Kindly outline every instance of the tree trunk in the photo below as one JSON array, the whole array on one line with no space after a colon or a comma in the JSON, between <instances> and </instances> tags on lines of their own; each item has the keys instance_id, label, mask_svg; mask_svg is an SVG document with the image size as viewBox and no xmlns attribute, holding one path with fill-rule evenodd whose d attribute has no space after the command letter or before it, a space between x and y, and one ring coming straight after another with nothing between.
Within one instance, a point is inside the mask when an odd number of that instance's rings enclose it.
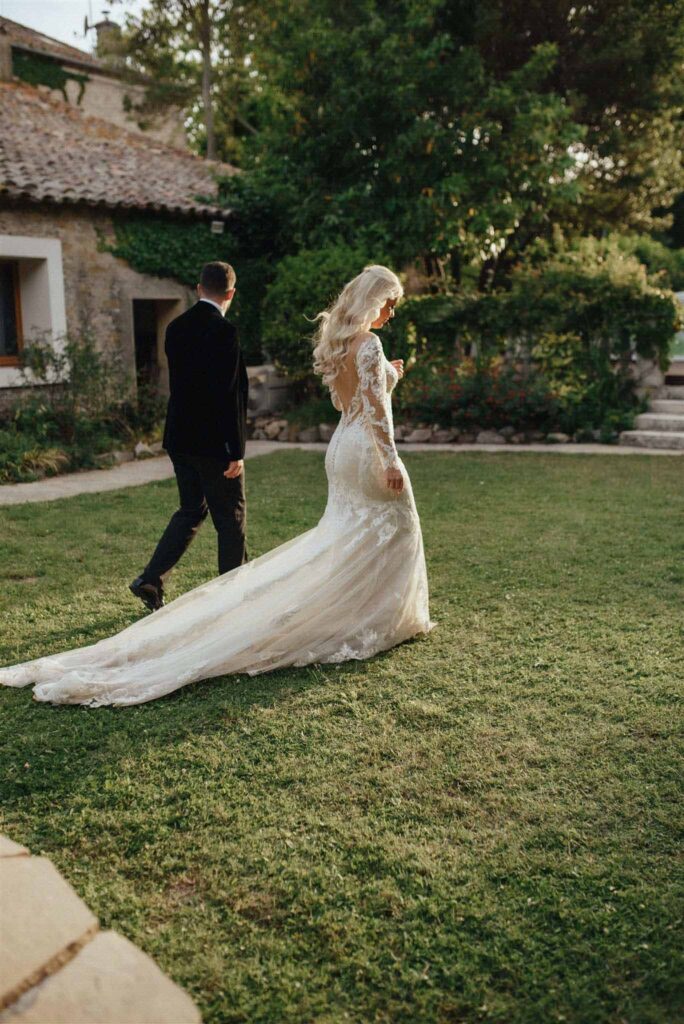
<instances>
[{"instance_id":1,"label":"tree trunk","mask_svg":"<svg viewBox=\"0 0 684 1024\"><path fill-rule=\"evenodd\" d=\"M208 159L216 159L216 141L214 127L214 116L212 94L211 30L210 13L209 6L210 0L201 0L200 9L200 45L202 57L202 98L204 114L206 137L206 155Z\"/></svg>"},{"instance_id":2,"label":"tree trunk","mask_svg":"<svg viewBox=\"0 0 684 1024\"><path fill-rule=\"evenodd\" d=\"M478 282L478 291L484 293L490 291L498 262L496 257L489 257L483 261L480 270Z\"/></svg>"}]
</instances>

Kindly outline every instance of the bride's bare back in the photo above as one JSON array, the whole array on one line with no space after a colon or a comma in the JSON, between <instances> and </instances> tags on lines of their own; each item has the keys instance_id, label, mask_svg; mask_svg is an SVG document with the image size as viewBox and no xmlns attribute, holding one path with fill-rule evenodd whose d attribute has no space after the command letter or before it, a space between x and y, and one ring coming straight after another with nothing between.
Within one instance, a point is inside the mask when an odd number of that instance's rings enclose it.
<instances>
[{"instance_id":1,"label":"bride's bare back","mask_svg":"<svg viewBox=\"0 0 684 1024\"><path fill-rule=\"evenodd\" d=\"M336 409L348 415L352 411L352 407L359 388L359 375L356 360L357 353L364 341L373 336L369 334L363 334L355 338L348 351L344 361L340 367L336 376L330 387L331 398Z\"/></svg>"}]
</instances>

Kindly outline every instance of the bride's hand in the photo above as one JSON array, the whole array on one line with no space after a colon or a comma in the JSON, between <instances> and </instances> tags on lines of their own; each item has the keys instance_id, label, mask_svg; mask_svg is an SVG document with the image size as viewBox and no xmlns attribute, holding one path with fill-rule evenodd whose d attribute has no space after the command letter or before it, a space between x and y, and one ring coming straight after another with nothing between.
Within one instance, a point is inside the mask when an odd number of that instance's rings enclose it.
<instances>
[{"instance_id":1,"label":"bride's hand","mask_svg":"<svg viewBox=\"0 0 684 1024\"><path fill-rule=\"evenodd\" d=\"M388 489L395 491L399 493L403 490L404 484L404 480L402 472L399 468L388 468L386 471L386 482Z\"/></svg>"},{"instance_id":2,"label":"bride's hand","mask_svg":"<svg viewBox=\"0 0 684 1024\"><path fill-rule=\"evenodd\" d=\"M391 360L391 365L394 367L398 374L400 380L404 375L404 359Z\"/></svg>"}]
</instances>

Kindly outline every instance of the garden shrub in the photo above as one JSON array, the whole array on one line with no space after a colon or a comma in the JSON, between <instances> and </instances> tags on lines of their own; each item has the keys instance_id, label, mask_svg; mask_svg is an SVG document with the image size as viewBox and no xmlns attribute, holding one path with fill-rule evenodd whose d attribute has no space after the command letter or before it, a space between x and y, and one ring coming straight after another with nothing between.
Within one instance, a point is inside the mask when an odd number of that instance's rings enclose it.
<instances>
[{"instance_id":1,"label":"garden shrub","mask_svg":"<svg viewBox=\"0 0 684 1024\"><path fill-rule=\"evenodd\" d=\"M415 374L425 395L412 405L424 420L451 424L462 421L466 392L484 416L479 425L504 425L507 409L494 394L487 414L478 396L493 385L488 361L499 355L509 364L525 366L526 389L535 384L534 411L530 409L530 425L538 416L537 392L546 389L553 402L547 411L555 429L571 433L599 430L606 438L630 426L641 405L632 366L637 355L667 366L670 346L679 323L680 311L672 293L655 285L635 256L620 249L618 243L584 239L578 246L513 271L508 289L485 294L467 293L437 296L409 297L398 311L393 326L392 353L414 353L417 361L401 388L410 391L410 378ZM481 380L460 391L457 405L449 404L449 371L473 354L479 358ZM511 425L522 423L525 403L522 399ZM492 403L499 410L496 418L491 415ZM443 387L436 379L446 373Z\"/></svg>"},{"instance_id":2,"label":"garden shrub","mask_svg":"<svg viewBox=\"0 0 684 1024\"><path fill-rule=\"evenodd\" d=\"M621 235L609 236L609 240L614 241L618 248L625 253L636 257L645 267L649 276L653 282L664 288L670 288L674 291L684 291L684 248L671 248L649 235L627 234Z\"/></svg>"},{"instance_id":3,"label":"garden shrub","mask_svg":"<svg viewBox=\"0 0 684 1024\"><path fill-rule=\"evenodd\" d=\"M149 435L158 429L165 403L153 389L142 389L134 402L131 397L131 382L118 356L98 351L91 337L87 335L76 339L68 338L60 351L47 341L35 340L23 353L23 373L26 386L40 384L18 402L0 429L0 481L29 480L71 469L96 466L96 456L123 444L130 444L142 435Z\"/></svg>"},{"instance_id":4,"label":"garden shrub","mask_svg":"<svg viewBox=\"0 0 684 1024\"><path fill-rule=\"evenodd\" d=\"M296 404L293 408L286 410L283 415L288 422L301 428L312 427L323 423L330 424L336 423L340 414L333 406L328 393L318 396L314 396Z\"/></svg>"},{"instance_id":5,"label":"garden shrub","mask_svg":"<svg viewBox=\"0 0 684 1024\"><path fill-rule=\"evenodd\" d=\"M509 366L500 358L481 361L466 359L458 364L443 355L436 355L417 363L395 392L398 414L411 421L457 428L464 431L483 429L498 429L509 426L518 431L534 430L547 432L558 429L561 415L558 401L545 379L525 366Z\"/></svg>"},{"instance_id":6,"label":"garden shrub","mask_svg":"<svg viewBox=\"0 0 684 1024\"><path fill-rule=\"evenodd\" d=\"M0 483L35 480L40 477L57 473L68 467L70 460L66 451L56 447L44 447L30 435L12 428L9 424L7 429L0 429Z\"/></svg>"},{"instance_id":7,"label":"garden shrub","mask_svg":"<svg viewBox=\"0 0 684 1024\"><path fill-rule=\"evenodd\" d=\"M459 311L455 296L451 294L427 294L406 297L396 306L394 318L383 331L383 339L392 358L402 358L406 361L423 353L440 356L448 355L452 360L456 352L460 351L459 343L462 339L459 327Z\"/></svg>"},{"instance_id":8,"label":"garden shrub","mask_svg":"<svg viewBox=\"0 0 684 1024\"><path fill-rule=\"evenodd\" d=\"M312 372L312 336L316 326L310 321L316 314L327 307L348 281L359 273L372 260L361 250L341 245L320 250L303 250L296 255L285 257L279 264L273 281L266 292L263 342L267 355L292 381L309 382L315 388L315 379ZM375 262L382 262L376 255Z\"/></svg>"}]
</instances>

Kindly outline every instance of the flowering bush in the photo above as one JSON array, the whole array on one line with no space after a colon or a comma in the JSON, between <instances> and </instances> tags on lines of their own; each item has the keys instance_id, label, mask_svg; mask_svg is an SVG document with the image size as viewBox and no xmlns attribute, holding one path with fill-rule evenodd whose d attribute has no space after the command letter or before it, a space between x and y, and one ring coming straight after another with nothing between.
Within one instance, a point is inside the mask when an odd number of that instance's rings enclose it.
<instances>
[{"instance_id":1,"label":"flowering bush","mask_svg":"<svg viewBox=\"0 0 684 1024\"><path fill-rule=\"evenodd\" d=\"M466 430L475 427L494 429L511 426L518 430L538 430L549 431L557 428L562 413L558 400L542 377L521 366L507 366L499 359L478 363L467 359L458 365L442 356L418 364L408 372L405 380L396 392L399 411L407 418Z\"/></svg>"}]
</instances>

